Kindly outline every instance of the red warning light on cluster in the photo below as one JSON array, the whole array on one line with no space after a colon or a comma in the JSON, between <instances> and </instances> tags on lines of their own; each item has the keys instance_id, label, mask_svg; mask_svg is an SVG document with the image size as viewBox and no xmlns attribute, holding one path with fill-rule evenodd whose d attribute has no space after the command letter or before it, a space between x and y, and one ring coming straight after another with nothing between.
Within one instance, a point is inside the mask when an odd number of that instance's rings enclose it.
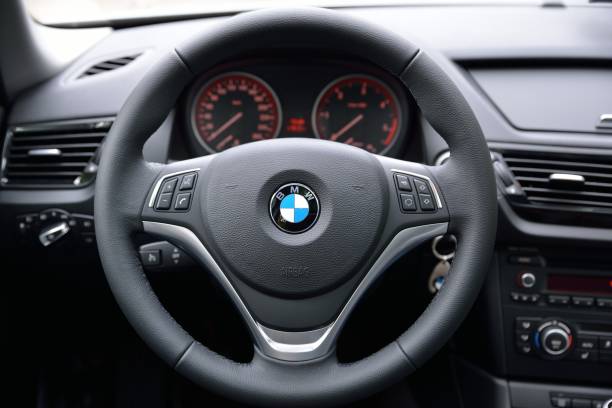
<instances>
[{"instance_id":1,"label":"red warning light on cluster","mask_svg":"<svg viewBox=\"0 0 612 408\"><path fill-rule=\"evenodd\" d=\"M287 132L290 133L298 134L305 133L307 130L306 120L304 118L298 117L291 117L293 118L288 118L286 129Z\"/></svg>"}]
</instances>

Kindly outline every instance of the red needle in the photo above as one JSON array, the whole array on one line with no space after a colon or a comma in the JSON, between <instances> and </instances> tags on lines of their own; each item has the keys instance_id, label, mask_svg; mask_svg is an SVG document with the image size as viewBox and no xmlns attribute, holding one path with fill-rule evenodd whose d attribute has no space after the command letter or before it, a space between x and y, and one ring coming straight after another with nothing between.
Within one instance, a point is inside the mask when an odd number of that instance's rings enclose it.
<instances>
[{"instance_id":1,"label":"red needle","mask_svg":"<svg viewBox=\"0 0 612 408\"><path fill-rule=\"evenodd\" d=\"M219 135L236 122L243 116L243 112L238 112L227 121L221 126L218 129L211 133L207 140L209 142L213 140Z\"/></svg>"},{"instance_id":2,"label":"red needle","mask_svg":"<svg viewBox=\"0 0 612 408\"><path fill-rule=\"evenodd\" d=\"M363 114L359 114L335 133L331 133L330 140L335 141L358 123L364 118Z\"/></svg>"}]
</instances>

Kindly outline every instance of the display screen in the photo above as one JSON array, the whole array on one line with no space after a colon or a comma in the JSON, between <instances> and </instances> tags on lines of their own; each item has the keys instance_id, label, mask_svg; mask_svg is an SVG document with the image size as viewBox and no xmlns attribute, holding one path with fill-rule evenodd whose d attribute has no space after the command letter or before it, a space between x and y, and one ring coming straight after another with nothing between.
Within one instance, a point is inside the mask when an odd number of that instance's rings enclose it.
<instances>
[{"instance_id":1,"label":"display screen","mask_svg":"<svg viewBox=\"0 0 612 408\"><path fill-rule=\"evenodd\" d=\"M600 293L612 295L612 277L579 276L569 275L553 274L548 276L548 290L557 291L583 293Z\"/></svg>"}]
</instances>

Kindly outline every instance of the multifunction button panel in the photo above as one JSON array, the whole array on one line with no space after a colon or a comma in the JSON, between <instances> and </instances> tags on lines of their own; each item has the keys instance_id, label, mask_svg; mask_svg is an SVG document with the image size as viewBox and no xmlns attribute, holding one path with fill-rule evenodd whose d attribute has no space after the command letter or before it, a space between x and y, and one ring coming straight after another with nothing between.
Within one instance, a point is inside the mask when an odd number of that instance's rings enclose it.
<instances>
[{"instance_id":1,"label":"multifunction button panel","mask_svg":"<svg viewBox=\"0 0 612 408\"><path fill-rule=\"evenodd\" d=\"M166 176L158 183L154 192L154 204L153 206L156 211L174 211L181 212L189 210L193 196L197 180L197 172L194 170Z\"/></svg>"},{"instance_id":2,"label":"multifunction button panel","mask_svg":"<svg viewBox=\"0 0 612 408\"><path fill-rule=\"evenodd\" d=\"M410 174L395 172L393 174L395 188L399 201L401 211L406 213L425 212L433 212L437 210L436 198L433 185L425 178Z\"/></svg>"}]
</instances>

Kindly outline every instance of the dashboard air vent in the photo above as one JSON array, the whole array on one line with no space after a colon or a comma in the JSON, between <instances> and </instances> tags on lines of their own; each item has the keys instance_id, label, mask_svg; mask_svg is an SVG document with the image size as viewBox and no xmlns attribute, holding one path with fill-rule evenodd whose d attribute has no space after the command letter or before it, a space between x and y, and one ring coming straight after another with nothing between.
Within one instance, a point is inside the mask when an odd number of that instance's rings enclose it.
<instances>
[{"instance_id":1,"label":"dashboard air vent","mask_svg":"<svg viewBox=\"0 0 612 408\"><path fill-rule=\"evenodd\" d=\"M549 206L584 212L612 212L612 158L550 153L543 154L532 152L506 152L502 154L504 161L523 191L527 202L532 205Z\"/></svg>"},{"instance_id":2,"label":"dashboard air vent","mask_svg":"<svg viewBox=\"0 0 612 408\"><path fill-rule=\"evenodd\" d=\"M129 64L138 58L142 54L138 53L115 58L96 63L95 65L91 66L79 75L77 79L89 77L96 75L114 70L125 66Z\"/></svg>"},{"instance_id":3,"label":"dashboard air vent","mask_svg":"<svg viewBox=\"0 0 612 408\"><path fill-rule=\"evenodd\" d=\"M72 188L84 186L94 179L97 169L97 164L101 143L112 125L112 121L107 119L97 120L91 120L18 126L9 129L6 138L3 151L0 184L5 187L50 188Z\"/></svg>"}]
</instances>

